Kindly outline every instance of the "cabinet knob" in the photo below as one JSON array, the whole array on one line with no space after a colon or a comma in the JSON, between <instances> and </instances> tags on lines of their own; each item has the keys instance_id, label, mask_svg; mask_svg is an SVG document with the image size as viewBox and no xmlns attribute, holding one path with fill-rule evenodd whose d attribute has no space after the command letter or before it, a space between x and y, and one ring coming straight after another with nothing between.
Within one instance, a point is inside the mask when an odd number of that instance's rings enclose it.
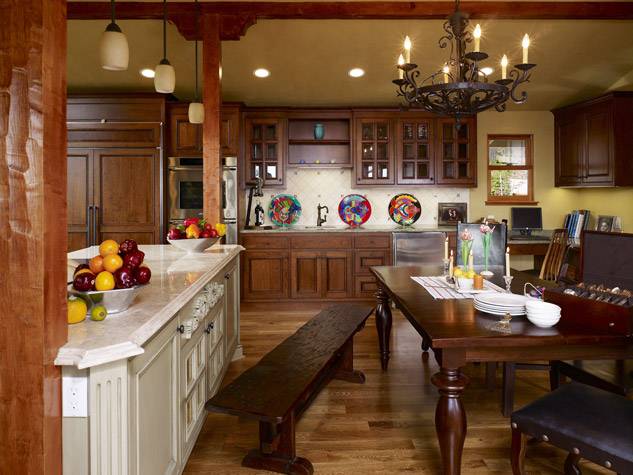
<instances>
[{"instance_id":1,"label":"cabinet knob","mask_svg":"<svg viewBox=\"0 0 633 475\"><path fill-rule=\"evenodd\" d=\"M185 330L185 329L184 325L180 325L177 327L177 331L182 334L184 334Z\"/></svg>"},{"instance_id":2,"label":"cabinet knob","mask_svg":"<svg viewBox=\"0 0 633 475\"><path fill-rule=\"evenodd\" d=\"M209 335L214 328L214 322L210 322L205 330L206 333Z\"/></svg>"},{"instance_id":3,"label":"cabinet knob","mask_svg":"<svg viewBox=\"0 0 633 475\"><path fill-rule=\"evenodd\" d=\"M231 276L230 277L230 273L226 273L228 274L225 274L224 279L229 280Z\"/></svg>"}]
</instances>

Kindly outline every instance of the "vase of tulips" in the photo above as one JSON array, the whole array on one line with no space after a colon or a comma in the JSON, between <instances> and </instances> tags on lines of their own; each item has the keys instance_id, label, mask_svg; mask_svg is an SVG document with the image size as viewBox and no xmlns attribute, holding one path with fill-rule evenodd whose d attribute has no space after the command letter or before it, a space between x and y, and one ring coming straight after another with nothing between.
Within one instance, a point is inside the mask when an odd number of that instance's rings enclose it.
<instances>
[{"instance_id":1,"label":"vase of tulips","mask_svg":"<svg viewBox=\"0 0 633 475\"><path fill-rule=\"evenodd\" d=\"M467 228L460 234L461 244L461 258L464 272L468 270L468 261L470 253L472 249L473 239L471 232Z\"/></svg>"},{"instance_id":2,"label":"vase of tulips","mask_svg":"<svg viewBox=\"0 0 633 475\"><path fill-rule=\"evenodd\" d=\"M495 226L490 227L488 223L484 222L480 227L480 231L482 235L482 242L484 257L484 271L480 272L482 276L489 277L494 275L488 268L489 253L492 234L494 232Z\"/></svg>"}]
</instances>

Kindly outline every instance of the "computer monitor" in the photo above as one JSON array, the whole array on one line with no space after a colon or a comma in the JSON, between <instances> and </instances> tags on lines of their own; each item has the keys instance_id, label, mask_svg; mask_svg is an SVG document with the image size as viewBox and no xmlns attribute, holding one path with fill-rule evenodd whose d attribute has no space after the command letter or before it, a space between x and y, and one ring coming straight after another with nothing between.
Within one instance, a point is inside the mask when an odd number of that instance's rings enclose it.
<instances>
[{"instance_id":1,"label":"computer monitor","mask_svg":"<svg viewBox=\"0 0 633 475\"><path fill-rule=\"evenodd\" d=\"M532 230L542 230L542 211L540 207L511 207L512 230L519 230L521 234L525 234L527 235L531 234Z\"/></svg>"}]
</instances>

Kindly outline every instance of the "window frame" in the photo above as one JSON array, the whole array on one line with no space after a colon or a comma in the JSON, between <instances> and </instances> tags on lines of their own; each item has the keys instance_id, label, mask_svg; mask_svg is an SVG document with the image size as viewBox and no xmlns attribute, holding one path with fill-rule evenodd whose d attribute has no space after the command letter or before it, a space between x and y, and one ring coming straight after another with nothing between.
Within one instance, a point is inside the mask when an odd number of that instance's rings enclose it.
<instances>
[{"instance_id":1,"label":"window frame","mask_svg":"<svg viewBox=\"0 0 633 475\"><path fill-rule=\"evenodd\" d=\"M510 204L514 205L518 204L529 205L534 205L539 203L534 200L534 174L533 151L533 135L529 134L487 134L486 152L487 182L487 205L506 205ZM491 182L491 176L493 171L505 171L503 170L520 171L528 171L528 193L524 196L502 196L492 195ZM526 146L526 156L525 165L518 166L508 165L503 166L490 164L490 143L494 140L520 140L525 142Z\"/></svg>"}]
</instances>

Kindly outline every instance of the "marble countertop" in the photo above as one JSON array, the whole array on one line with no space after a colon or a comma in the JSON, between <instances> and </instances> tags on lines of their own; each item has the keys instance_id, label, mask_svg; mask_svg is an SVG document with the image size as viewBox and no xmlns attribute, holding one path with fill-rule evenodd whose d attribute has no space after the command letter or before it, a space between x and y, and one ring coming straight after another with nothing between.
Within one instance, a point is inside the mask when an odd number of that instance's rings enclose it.
<instances>
[{"instance_id":1,"label":"marble countertop","mask_svg":"<svg viewBox=\"0 0 633 475\"><path fill-rule=\"evenodd\" d=\"M142 288L131 307L125 312L109 315L104 321L98 322L87 319L83 322L68 326L68 342L60 349L55 360L55 365L73 365L81 369L135 356L143 353L143 345L150 339L166 324L224 267L240 253L244 248L238 245L216 245L208 249L204 253L188 254L170 245L139 246L146 255L144 263L152 270L152 281ZM76 251L68 254L69 261L86 259L98 254L97 246Z\"/></svg>"},{"instance_id":2,"label":"marble countertop","mask_svg":"<svg viewBox=\"0 0 633 475\"><path fill-rule=\"evenodd\" d=\"M244 234L279 233L316 233L334 232L357 233L368 233L377 232L381 233L402 232L430 232L434 231L449 232L457 230L455 226L411 226L405 227L393 225L374 225L362 226L353 228L345 225L335 226L331 226L324 225L320 227L300 225L297 225L285 228L278 227L271 229L241 229L239 233Z\"/></svg>"}]
</instances>

